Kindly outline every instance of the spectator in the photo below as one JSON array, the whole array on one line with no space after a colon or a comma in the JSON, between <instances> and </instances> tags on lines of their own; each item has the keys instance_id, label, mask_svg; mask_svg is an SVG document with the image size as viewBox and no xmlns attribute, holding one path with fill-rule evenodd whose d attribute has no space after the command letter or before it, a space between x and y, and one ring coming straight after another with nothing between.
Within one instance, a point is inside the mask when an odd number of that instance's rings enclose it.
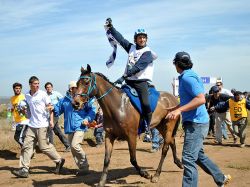
<instances>
[{"instance_id":1,"label":"spectator","mask_svg":"<svg viewBox=\"0 0 250 187\"><path fill-rule=\"evenodd\" d=\"M215 121L216 133L215 135L216 139L216 143L221 144L222 144L222 128L223 122L226 123L226 124L234 139L234 141L236 141L236 137L231 127L231 123L230 114L228 111L219 111L218 109L216 112L214 107L220 102L224 102L231 98L230 97L230 96L226 94L220 93L219 88L218 86L213 86L211 89L212 93L213 93L210 97L210 104L208 110L210 112L215 112Z\"/></svg>"},{"instance_id":2,"label":"spectator","mask_svg":"<svg viewBox=\"0 0 250 187\"><path fill-rule=\"evenodd\" d=\"M231 116L231 117L233 124L233 128L235 133L240 139L240 143L241 143L240 147L245 147L245 141L246 135L245 131L248 122L247 117L248 116L247 109L249 110L250 108L250 101L245 99L241 97L242 93L238 91L237 90L234 94L234 98L230 98L228 101L220 103L217 105L215 107L216 110L227 110L229 109Z\"/></svg>"},{"instance_id":3,"label":"spectator","mask_svg":"<svg viewBox=\"0 0 250 187\"><path fill-rule=\"evenodd\" d=\"M59 117L55 117L54 115L54 125L53 129L49 128L48 132L49 136L50 143L54 144L53 139L53 130L56 135L57 135L60 140L64 145L65 146L65 150L66 152L70 151L70 145L67 139L64 135L59 125ZM59 100L63 98L62 94L58 92L53 90L53 84L50 82L48 82L45 84L45 88L47 92L47 94L50 98L53 105L55 105L57 104Z\"/></svg>"},{"instance_id":4,"label":"spectator","mask_svg":"<svg viewBox=\"0 0 250 187\"><path fill-rule=\"evenodd\" d=\"M216 165L205 155L203 147L203 142L208 132L209 127L208 123L209 119L207 111L205 107L205 102L204 89L202 81L200 77L191 69L193 65L189 54L185 52L178 52L175 56L173 63L176 67L176 71L180 74L179 79L179 84L180 104L178 108L168 114L167 117L169 120L176 119L182 113L182 120L183 126L185 133L183 149L182 158L182 162L184 166L184 169L182 185L184 187L196 187L198 184L198 175L197 164L205 171L212 176L215 182L219 186L224 186L231 179L231 175L224 175Z\"/></svg>"},{"instance_id":5,"label":"spectator","mask_svg":"<svg viewBox=\"0 0 250 187\"><path fill-rule=\"evenodd\" d=\"M30 160L32 156L34 148L37 142L40 149L45 154L56 163L55 173L58 174L60 173L65 161L58 153L53 145L47 141L47 133L48 125L53 126L53 113L49 113L47 109L51 105L51 101L45 92L39 89L39 80L36 76L32 76L29 80L30 90L29 92L25 94L25 98L28 104L30 111L30 122L29 122L24 143L22 147L20 159L20 168L17 170L13 170L12 172L15 176L23 178L27 178L29 175L29 170Z\"/></svg>"},{"instance_id":6,"label":"spectator","mask_svg":"<svg viewBox=\"0 0 250 187\"><path fill-rule=\"evenodd\" d=\"M233 96L233 95L230 90L224 88L223 86L223 82L221 80L217 80L216 82L216 86L219 88L219 92L223 94L230 95L228 96Z\"/></svg>"},{"instance_id":7,"label":"spectator","mask_svg":"<svg viewBox=\"0 0 250 187\"><path fill-rule=\"evenodd\" d=\"M75 161L75 162L79 169L76 174L78 176L88 173L89 169L89 166L88 161L86 155L81 146L81 144L84 138L84 133L87 131L89 123L94 120L96 111L95 112L96 109L94 105L94 101L95 100L91 99L85 104L83 109L79 110L74 110L72 105L72 101L73 97L76 93L77 89L77 86L75 81L71 81L69 85L69 90L67 91L66 96L57 103L54 107L55 116L60 116L58 115L64 114L64 130L65 134L68 134L68 139L70 144L71 150L71 152Z\"/></svg>"},{"instance_id":8,"label":"spectator","mask_svg":"<svg viewBox=\"0 0 250 187\"><path fill-rule=\"evenodd\" d=\"M14 137L15 141L22 147L24 140L25 136L28 122L29 124L29 119L26 118L25 115L22 114L19 107L18 107L21 102L26 100L24 94L22 94L22 84L21 84L17 82L13 84L14 97L13 95L11 98L11 111L13 115L15 124L16 125Z\"/></svg>"},{"instance_id":9,"label":"spectator","mask_svg":"<svg viewBox=\"0 0 250 187\"><path fill-rule=\"evenodd\" d=\"M215 137L215 128L214 130L215 122L215 113L216 112L212 111L209 110L210 106L210 101L212 93L212 91L210 88L209 92L210 93L205 95L206 100L206 104L205 105L209 115L209 128L208 135L213 135L211 136Z\"/></svg>"},{"instance_id":10,"label":"spectator","mask_svg":"<svg viewBox=\"0 0 250 187\"><path fill-rule=\"evenodd\" d=\"M99 107L95 118L96 124L94 131L94 135L96 139L96 147L100 147L98 146L102 145L103 141L104 141L103 134L104 131L103 126L103 113L101 108Z\"/></svg>"}]
</instances>

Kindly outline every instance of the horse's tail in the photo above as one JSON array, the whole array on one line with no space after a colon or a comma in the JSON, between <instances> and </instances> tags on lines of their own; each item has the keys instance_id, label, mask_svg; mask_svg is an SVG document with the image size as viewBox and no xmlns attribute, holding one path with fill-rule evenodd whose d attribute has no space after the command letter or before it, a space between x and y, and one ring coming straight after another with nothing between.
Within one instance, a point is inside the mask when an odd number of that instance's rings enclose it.
<instances>
[{"instance_id":1,"label":"horse's tail","mask_svg":"<svg viewBox=\"0 0 250 187\"><path fill-rule=\"evenodd\" d=\"M173 138L176 134L181 120L181 119L180 115L176 121L172 135Z\"/></svg>"}]
</instances>

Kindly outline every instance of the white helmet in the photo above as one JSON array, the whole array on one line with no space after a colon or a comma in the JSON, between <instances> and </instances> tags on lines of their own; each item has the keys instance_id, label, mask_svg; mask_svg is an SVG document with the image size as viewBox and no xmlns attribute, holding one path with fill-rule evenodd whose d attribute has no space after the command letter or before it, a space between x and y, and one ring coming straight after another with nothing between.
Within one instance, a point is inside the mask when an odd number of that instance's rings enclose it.
<instances>
[{"instance_id":1,"label":"white helmet","mask_svg":"<svg viewBox=\"0 0 250 187\"><path fill-rule=\"evenodd\" d=\"M135 40L138 35L143 35L147 37L147 32L144 30L146 29L140 28L136 30L134 34L134 38Z\"/></svg>"}]
</instances>

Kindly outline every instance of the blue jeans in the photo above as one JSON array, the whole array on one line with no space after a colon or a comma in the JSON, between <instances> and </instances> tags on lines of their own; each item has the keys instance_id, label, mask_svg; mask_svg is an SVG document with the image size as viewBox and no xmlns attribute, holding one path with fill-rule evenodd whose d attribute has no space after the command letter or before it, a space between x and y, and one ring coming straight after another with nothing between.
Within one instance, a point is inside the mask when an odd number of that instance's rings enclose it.
<instances>
[{"instance_id":1,"label":"blue jeans","mask_svg":"<svg viewBox=\"0 0 250 187\"><path fill-rule=\"evenodd\" d=\"M185 135L182 156L182 162L184 166L184 169L182 185L184 187L197 187L198 183L198 174L197 165L198 165L207 173L212 176L214 180L217 185L222 185L224 180L224 175L217 166L217 165L212 162L205 154L203 148L203 142L205 138L207 135L209 127L209 124L202 124L191 122L184 122L183 126L184 126Z\"/></svg>"},{"instance_id":2,"label":"blue jeans","mask_svg":"<svg viewBox=\"0 0 250 187\"><path fill-rule=\"evenodd\" d=\"M102 144L104 140L103 136L104 128L102 127L98 127L100 128L95 128L94 131L94 135L96 139L96 143L99 145L101 145Z\"/></svg>"},{"instance_id":3,"label":"blue jeans","mask_svg":"<svg viewBox=\"0 0 250 187\"><path fill-rule=\"evenodd\" d=\"M155 128L153 128L152 130L151 128L152 140L152 149L158 149L163 142L164 141L162 137L159 135L159 131Z\"/></svg>"}]
</instances>

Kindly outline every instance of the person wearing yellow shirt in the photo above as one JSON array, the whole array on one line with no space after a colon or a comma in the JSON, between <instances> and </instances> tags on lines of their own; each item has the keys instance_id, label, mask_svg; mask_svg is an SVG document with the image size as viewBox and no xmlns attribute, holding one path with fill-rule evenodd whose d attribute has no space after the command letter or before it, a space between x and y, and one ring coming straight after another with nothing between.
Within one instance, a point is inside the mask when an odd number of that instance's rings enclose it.
<instances>
[{"instance_id":1,"label":"person wearing yellow shirt","mask_svg":"<svg viewBox=\"0 0 250 187\"><path fill-rule=\"evenodd\" d=\"M25 98L24 94L21 93L22 89L22 84L17 82L13 84L14 97L13 95L11 98L11 111L14 118L14 121L16 126L16 130L14 136L15 141L22 147L24 140L27 124L29 123L29 119L26 118L25 115L21 114L18 109L18 106L20 102L25 100Z\"/></svg>"},{"instance_id":2,"label":"person wearing yellow shirt","mask_svg":"<svg viewBox=\"0 0 250 187\"><path fill-rule=\"evenodd\" d=\"M215 110L225 110L229 109L234 132L240 139L240 147L245 147L245 144L246 134L245 130L247 126L248 120L247 121L248 111L246 110L250 110L250 101L242 97L242 93L240 91L236 91L234 94L234 97L225 102L222 102L215 106Z\"/></svg>"}]
</instances>

